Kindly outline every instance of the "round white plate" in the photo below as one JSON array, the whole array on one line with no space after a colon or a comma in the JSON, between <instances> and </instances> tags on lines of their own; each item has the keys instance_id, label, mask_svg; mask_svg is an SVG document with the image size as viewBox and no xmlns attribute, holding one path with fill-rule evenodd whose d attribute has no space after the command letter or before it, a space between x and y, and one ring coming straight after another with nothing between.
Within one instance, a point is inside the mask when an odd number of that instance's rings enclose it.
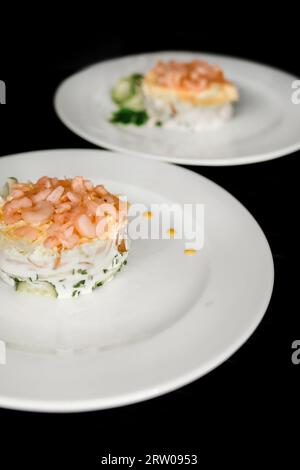
<instances>
[{"instance_id":1,"label":"round white plate","mask_svg":"<svg viewBox=\"0 0 300 470\"><path fill-rule=\"evenodd\" d=\"M0 338L7 346L6 365L0 365L0 406L20 409L44 411L73 411L99 409L132 403L162 394L195 380L224 361L240 347L253 332L261 320L269 302L273 285L273 261L267 241L259 226L246 209L226 191L205 178L176 166L98 150L58 150L34 152L0 158L1 180L13 175L22 180L35 179L44 174L61 176L84 175L96 182L101 182L117 193L126 194L131 202L147 204L147 208L153 203L200 203L205 205L204 248L192 257L184 255L184 240L136 240L132 242L127 265L112 282L90 294L77 299L61 300L22 295L14 292L4 283L0 283Z\"/></svg>"},{"instance_id":2,"label":"round white plate","mask_svg":"<svg viewBox=\"0 0 300 470\"><path fill-rule=\"evenodd\" d=\"M55 107L58 115L65 124L78 135L97 145L143 157L190 165L234 165L264 161L285 155L300 148L300 105L292 104L292 84L296 77L270 67L239 59L208 54L175 52L160 52L126 57L99 63L81 71L64 81L59 88L55 97ZM209 62L219 64L224 70L227 77L237 84L240 94L240 100L236 107L235 114L232 120L219 129L197 133L158 128L127 126L116 126L108 121L115 106L110 99L110 90L119 78L135 72L145 73L159 59L191 60L197 58L203 58Z\"/></svg>"}]
</instances>

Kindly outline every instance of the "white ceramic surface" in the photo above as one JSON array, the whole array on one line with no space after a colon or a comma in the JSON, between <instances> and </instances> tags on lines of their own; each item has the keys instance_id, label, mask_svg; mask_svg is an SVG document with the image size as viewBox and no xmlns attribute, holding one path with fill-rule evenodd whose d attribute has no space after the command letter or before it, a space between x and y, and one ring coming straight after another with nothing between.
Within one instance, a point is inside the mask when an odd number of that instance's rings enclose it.
<instances>
[{"instance_id":1,"label":"white ceramic surface","mask_svg":"<svg viewBox=\"0 0 300 470\"><path fill-rule=\"evenodd\" d=\"M200 377L221 363L237 350L256 328L265 313L273 288L273 263L270 249L262 231L247 210L227 192L207 179L176 166L98 150L58 150L35 152L0 158L1 181L8 176L15 176L22 180L35 179L44 174L62 176L83 175L105 185L114 192L126 194L131 202L142 202L148 206L153 202L205 204L205 241L203 249L194 256L185 256L183 240L136 240L132 242L127 265L111 283L82 298L67 300L61 300L22 295L14 292L5 283L0 283L0 340L7 342L7 363L0 366L0 406L20 409L44 411L75 411L107 408L139 401L171 391Z\"/></svg>"},{"instance_id":2,"label":"white ceramic surface","mask_svg":"<svg viewBox=\"0 0 300 470\"><path fill-rule=\"evenodd\" d=\"M55 107L58 115L65 124L78 135L95 144L114 150L133 154L137 156L190 165L234 165L264 161L285 155L300 148L300 105L292 104L292 83L296 78L286 73L267 66L240 59L209 54L174 52L160 52L126 57L99 63L81 71L64 81L59 88L55 97ZM235 116L220 129L205 131L199 133L169 130L171 129L127 126L117 126L110 123L109 118L115 107L110 98L110 90L118 78L136 72L146 72L159 58L164 59L190 60L196 58L202 58L212 63L219 64L224 70L227 77L236 83L240 93L240 100L236 107Z\"/></svg>"}]
</instances>

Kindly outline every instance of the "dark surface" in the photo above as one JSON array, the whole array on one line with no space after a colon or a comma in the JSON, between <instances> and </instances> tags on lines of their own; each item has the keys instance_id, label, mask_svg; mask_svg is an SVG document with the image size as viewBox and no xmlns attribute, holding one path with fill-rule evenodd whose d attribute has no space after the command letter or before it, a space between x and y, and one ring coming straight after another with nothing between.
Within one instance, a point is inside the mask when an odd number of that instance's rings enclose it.
<instances>
[{"instance_id":1,"label":"dark surface","mask_svg":"<svg viewBox=\"0 0 300 470\"><path fill-rule=\"evenodd\" d=\"M297 258L298 176L298 153L286 157L264 163L234 167L191 167L193 171L206 176L227 189L247 207L261 226L271 246L275 265L275 284L272 300L265 316L255 333L239 351L221 366L196 382L170 394L147 402L113 410L71 415L49 415L0 410L0 467L3 454L8 455L10 465L16 461L24 463L50 461L59 468L62 463L83 462L85 468L95 468L101 456L110 452L116 455L142 455L147 452L166 453L198 453L202 462L236 462L252 461L258 465L261 459L271 462L296 458L297 447L291 422L296 426L299 415L297 401L297 389L300 367L291 363L291 343L300 337L299 323ZM1 126L0 155L46 148L96 148L66 129L55 115L52 104L54 90L61 80L78 69L104 58L144 51L170 49L201 50L240 56L267 63L300 76L300 64L295 59L297 34L291 23L283 39L279 33L279 23L266 28L258 19L256 24L235 26L237 35L229 38L224 32L218 36L201 28L193 33L187 28L167 34L160 25L134 33L118 29L113 32L89 29L85 31L71 27L64 33L56 31L42 34L42 27L20 36L17 44L6 37L6 47L1 51L0 78L7 84L7 104L0 107L0 122ZM284 444L284 437L288 437L288 448ZM241 451L243 460L237 458Z\"/></svg>"}]
</instances>

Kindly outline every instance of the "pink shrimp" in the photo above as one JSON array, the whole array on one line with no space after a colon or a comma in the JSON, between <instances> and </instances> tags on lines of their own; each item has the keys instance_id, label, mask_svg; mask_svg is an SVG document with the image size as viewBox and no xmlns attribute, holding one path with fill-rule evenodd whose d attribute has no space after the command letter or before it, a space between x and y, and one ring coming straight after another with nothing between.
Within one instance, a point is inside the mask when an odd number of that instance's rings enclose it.
<instances>
[{"instance_id":1,"label":"pink shrimp","mask_svg":"<svg viewBox=\"0 0 300 470\"><path fill-rule=\"evenodd\" d=\"M101 218L98 222L96 226L96 233L97 237L101 238L104 235L109 233L110 226L109 221L110 223L110 220L108 216Z\"/></svg>"},{"instance_id":2,"label":"pink shrimp","mask_svg":"<svg viewBox=\"0 0 300 470\"><path fill-rule=\"evenodd\" d=\"M54 214L53 219L54 224L59 225L60 225L64 224L65 220L65 216L64 214L56 213L58 214Z\"/></svg>"},{"instance_id":3,"label":"pink shrimp","mask_svg":"<svg viewBox=\"0 0 300 470\"><path fill-rule=\"evenodd\" d=\"M96 202L91 200L87 198L85 201L85 204L87 208L87 214L90 215L96 215L97 210L99 206L98 205Z\"/></svg>"},{"instance_id":4,"label":"pink shrimp","mask_svg":"<svg viewBox=\"0 0 300 470\"><path fill-rule=\"evenodd\" d=\"M29 191L30 189L30 185L25 183L13 183L12 188L13 190L17 190L16 189L26 192L24 191Z\"/></svg>"},{"instance_id":5,"label":"pink shrimp","mask_svg":"<svg viewBox=\"0 0 300 470\"><path fill-rule=\"evenodd\" d=\"M56 186L57 185L59 180L57 179L59 178L53 177L55 178L50 178L50 179L52 186Z\"/></svg>"},{"instance_id":6,"label":"pink shrimp","mask_svg":"<svg viewBox=\"0 0 300 470\"><path fill-rule=\"evenodd\" d=\"M50 236L57 235L61 230L61 225L58 223L54 223L50 225L47 230L47 234Z\"/></svg>"},{"instance_id":7,"label":"pink shrimp","mask_svg":"<svg viewBox=\"0 0 300 470\"><path fill-rule=\"evenodd\" d=\"M78 217L84 213L84 211L82 207L74 207L71 211L66 213L66 220L67 220L73 224L75 225L75 222Z\"/></svg>"},{"instance_id":8,"label":"pink shrimp","mask_svg":"<svg viewBox=\"0 0 300 470\"><path fill-rule=\"evenodd\" d=\"M21 209L31 207L32 205L32 200L27 197L23 197L19 199L15 199L9 202L5 203L3 210L9 214L11 214Z\"/></svg>"},{"instance_id":9,"label":"pink shrimp","mask_svg":"<svg viewBox=\"0 0 300 470\"><path fill-rule=\"evenodd\" d=\"M21 214L17 213L13 213L15 214L9 215L3 214L3 218L5 223L10 225L14 224L18 222L22 219Z\"/></svg>"},{"instance_id":10,"label":"pink shrimp","mask_svg":"<svg viewBox=\"0 0 300 470\"><path fill-rule=\"evenodd\" d=\"M65 202L60 204L56 207L55 212L58 214L62 214L67 211L71 210L72 207L70 203Z\"/></svg>"},{"instance_id":11,"label":"pink shrimp","mask_svg":"<svg viewBox=\"0 0 300 470\"><path fill-rule=\"evenodd\" d=\"M109 215L115 220L117 219L117 213L116 209L113 205L108 203L104 203L104 204L99 205L96 212L97 217L102 217L108 214Z\"/></svg>"},{"instance_id":12,"label":"pink shrimp","mask_svg":"<svg viewBox=\"0 0 300 470\"><path fill-rule=\"evenodd\" d=\"M36 185L48 189L52 186L50 178L46 176L42 176L37 182Z\"/></svg>"},{"instance_id":13,"label":"pink shrimp","mask_svg":"<svg viewBox=\"0 0 300 470\"><path fill-rule=\"evenodd\" d=\"M32 200L35 204L40 202L46 200L50 193L51 193L51 189L49 188L40 191L32 196Z\"/></svg>"},{"instance_id":14,"label":"pink shrimp","mask_svg":"<svg viewBox=\"0 0 300 470\"><path fill-rule=\"evenodd\" d=\"M79 234L83 237L90 238L94 238L96 235L96 231L95 226L87 215L83 214L76 219L75 224L77 230Z\"/></svg>"},{"instance_id":15,"label":"pink shrimp","mask_svg":"<svg viewBox=\"0 0 300 470\"><path fill-rule=\"evenodd\" d=\"M89 180L84 180L84 186L87 191L92 191L93 189L93 183Z\"/></svg>"},{"instance_id":16,"label":"pink shrimp","mask_svg":"<svg viewBox=\"0 0 300 470\"><path fill-rule=\"evenodd\" d=\"M60 242L58 238L55 236L48 236L44 242L44 246L47 248L54 248L58 246L59 246Z\"/></svg>"},{"instance_id":17,"label":"pink shrimp","mask_svg":"<svg viewBox=\"0 0 300 470\"><path fill-rule=\"evenodd\" d=\"M36 229L27 225L25 225L14 230L14 235L18 237L24 238L30 242L34 242L38 237L39 235L39 231Z\"/></svg>"},{"instance_id":18,"label":"pink shrimp","mask_svg":"<svg viewBox=\"0 0 300 470\"><path fill-rule=\"evenodd\" d=\"M74 177L71 181L71 185L72 191L74 191L76 193L81 193L85 191L84 182L84 181L83 177L77 176L78 177Z\"/></svg>"},{"instance_id":19,"label":"pink shrimp","mask_svg":"<svg viewBox=\"0 0 300 470\"><path fill-rule=\"evenodd\" d=\"M70 191L66 193L66 195L71 203L76 204L78 204L79 203L81 199L80 196L79 196L73 192Z\"/></svg>"},{"instance_id":20,"label":"pink shrimp","mask_svg":"<svg viewBox=\"0 0 300 470\"><path fill-rule=\"evenodd\" d=\"M17 183L14 187L11 195L4 204L0 216L6 224L13 224L22 220L27 224L15 230L15 235L34 242L40 233L35 226L41 224L47 223L43 230L46 239L44 243L47 248L69 249L88 239L93 239L97 237L106 237L114 233L114 229L121 217L126 218L123 214L127 208L126 203L122 204L118 198L110 193L101 185L94 187L91 181L79 176L72 179L65 179L51 178L44 176L39 179L37 183Z\"/></svg>"},{"instance_id":21,"label":"pink shrimp","mask_svg":"<svg viewBox=\"0 0 300 470\"><path fill-rule=\"evenodd\" d=\"M180 63L173 61L165 62L161 61L157 63L150 73L153 77L158 85L165 86L171 88L175 88L179 87L188 90L201 91L209 86L209 82L217 82L222 83L226 82L222 69L217 66L211 65L204 61L199 60L195 60L187 63Z\"/></svg>"},{"instance_id":22,"label":"pink shrimp","mask_svg":"<svg viewBox=\"0 0 300 470\"><path fill-rule=\"evenodd\" d=\"M57 203L60 199L64 192L64 187L62 186L57 186L51 193L47 198L48 201L53 203Z\"/></svg>"},{"instance_id":23,"label":"pink shrimp","mask_svg":"<svg viewBox=\"0 0 300 470\"><path fill-rule=\"evenodd\" d=\"M12 199L16 199L20 198L24 196L24 191L23 191L19 189L14 189L10 195L10 196Z\"/></svg>"},{"instance_id":24,"label":"pink shrimp","mask_svg":"<svg viewBox=\"0 0 300 470\"><path fill-rule=\"evenodd\" d=\"M97 185L94 189L97 194L101 196L104 196L108 194L107 190L105 189L103 185Z\"/></svg>"},{"instance_id":25,"label":"pink shrimp","mask_svg":"<svg viewBox=\"0 0 300 470\"><path fill-rule=\"evenodd\" d=\"M16 213L24 208L28 208L32 206L32 202L29 198L25 197L23 197L19 199L14 199L10 202L6 202L4 206L3 207L3 214L4 220L7 224L11 224L16 222L21 219L20 215Z\"/></svg>"},{"instance_id":26,"label":"pink shrimp","mask_svg":"<svg viewBox=\"0 0 300 470\"><path fill-rule=\"evenodd\" d=\"M68 239L69 238L73 235L74 230L74 226L73 225L65 224L65 227L63 227L63 234L64 238Z\"/></svg>"},{"instance_id":27,"label":"pink shrimp","mask_svg":"<svg viewBox=\"0 0 300 470\"><path fill-rule=\"evenodd\" d=\"M79 239L78 235L74 234L73 234L67 238L63 238L61 239L61 243L64 248L71 249L75 247L79 240Z\"/></svg>"},{"instance_id":28,"label":"pink shrimp","mask_svg":"<svg viewBox=\"0 0 300 470\"><path fill-rule=\"evenodd\" d=\"M46 221L49 220L52 215L54 211L54 207L51 203L46 201L42 201L42 202L38 204L31 210L28 209L22 210L22 217L25 222L29 223L38 224Z\"/></svg>"}]
</instances>

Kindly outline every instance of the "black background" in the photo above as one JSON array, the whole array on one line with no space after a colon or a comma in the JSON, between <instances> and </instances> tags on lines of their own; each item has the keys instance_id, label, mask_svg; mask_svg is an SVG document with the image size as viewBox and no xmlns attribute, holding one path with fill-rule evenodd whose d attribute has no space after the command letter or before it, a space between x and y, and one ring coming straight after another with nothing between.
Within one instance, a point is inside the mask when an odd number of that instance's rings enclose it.
<instances>
[{"instance_id":1,"label":"black background","mask_svg":"<svg viewBox=\"0 0 300 470\"><path fill-rule=\"evenodd\" d=\"M204 175L223 186L241 201L255 217L266 234L272 250L275 266L275 284L272 300L262 323L243 347L221 366L196 382L170 394L150 401L113 410L67 415L52 415L0 410L0 462L6 456L10 465L16 463L36 463L42 469L46 461L58 466L81 462L84 468L98 468L101 455L136 455L141 457L146 453L198 453L203 467L210 468L216 462L224 465L237 463L242 469L247 461L253 464L283 462L297 462L298 380L300 368L291 363L291 343L300 337L299 323L297 259L298 175L298 152L283 158L263 163L225 168L193 167L194 171ZM238 8L228 4L226 15L216 7L208 16L198 7L180 5L177 17L170 13L163 19L158 14L150 16L150 5L116 5L113 13L101 13L89 6L89 14L78 9L80 21L72 16L58 23L61 11L57 6L37 12L30 19L16 8L15 15L1 18L0 79L7 83L7 104L0 107L0 155L46 148L95 148L64 127L55 115L52 103L54 90L62 79L93 62L130 53L168 49L204 51L238 56L273 65L300 77L300 62L297 55L298 33L297 14L292 7L276 11L272 6L264 18L254 5L240 4ZM129 17L122 15L126 9ZM249 14L255 8L256 14Z\"/></svg>"}]
</instances>

